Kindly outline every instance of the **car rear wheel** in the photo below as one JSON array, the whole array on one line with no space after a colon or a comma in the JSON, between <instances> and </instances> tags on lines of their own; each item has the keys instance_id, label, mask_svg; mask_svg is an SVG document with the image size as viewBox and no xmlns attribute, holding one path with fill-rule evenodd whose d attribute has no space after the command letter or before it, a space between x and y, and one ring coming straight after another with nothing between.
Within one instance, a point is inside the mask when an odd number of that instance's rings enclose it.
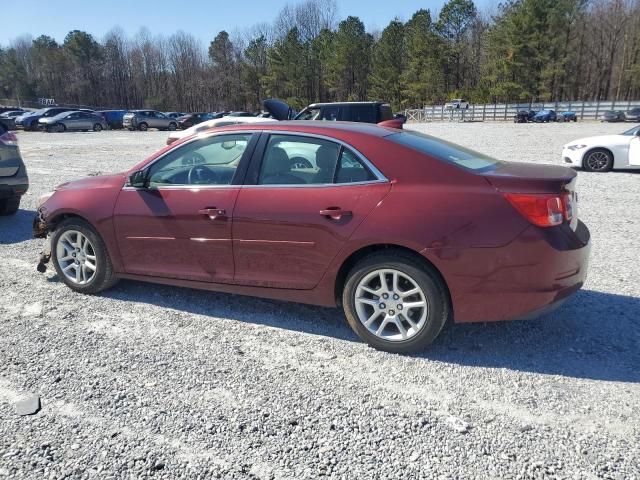
<instances>
[{"instance_id":1,"label":"car rear wheel","mask_svg":"<svg viewBox=\"0 0 640 480\"><path fill-rule=\"evenodd\" d=\"M99 132L103 130L103 128L101 124L97 123L95 125L94 123L93 130L95 132Z\"/></svg>"},{"instance_id":2,"label":"car rear wheel","mask_svg":"<svg viewBox=\"0 0 640 480\"><path fill-rule=\"evenodd\" d=\"M602 149L594 149L586 153L583 162L583 166L586 171L595 172L606 172L611 170L613 165L613 156L608 150Z\"/></svg>"},{"instance_id":3,"label":"car rear wheel","mask_svg":"<svg viewBox=\"0 0 640 480\"><path fill-rule=\"evenodd\" d=\"M148 129L148 125L145 123L140 123L138 127L140 131L147 131Z\"/></svg>"},{"instance_id":4,"label":"car rear wheel","mask_svg":"<svg viewBox=\"0 0 640 480\"><path fill-rule=\"evenodd\" d=\"M173 122L169 124L168 129L170 131L175 131L177 129L177 125Z\"/></svg>"},{"instance_id":5,"label":"car rear wheel","mask_svg":"<svg viewBox=\"0 0 640 480\"><path fill-rule=\"evenodd\" d=\"M369 256L355 266L349 273L343 293L343 305L348 323L361 339L376 349L396 353L406 353L423 349L437 337L450 316L451 310L446 288L437 273L408 255L401 253L380 253Z\"/></svg>"},{"instance_id":6,"label":"car rear wheel","mask_svg":"<svg viewBox=\"0 0 640 480\"><path fill-rule=\"evenodd\" d=\"M21 197L17 196L18 197L11 197L4 199L0 200L0 216L14 215L18 211L20 204Z\"/></svg>"},{"instance_id":7,"label":"car rear wheel","mask_svg":"<svg viewBox=\"0 0 640 480\"><path fill-rule=\"evenodd\" d=\"M77 218L70 218L62 221L56 228L52 237L52 259L57 273L64 283L73 290L82 293L93 294L109 288L116 283L117 279L114 274L112 264L106 246L95 230L84 220Z\"/></svg>"}]
</instances>

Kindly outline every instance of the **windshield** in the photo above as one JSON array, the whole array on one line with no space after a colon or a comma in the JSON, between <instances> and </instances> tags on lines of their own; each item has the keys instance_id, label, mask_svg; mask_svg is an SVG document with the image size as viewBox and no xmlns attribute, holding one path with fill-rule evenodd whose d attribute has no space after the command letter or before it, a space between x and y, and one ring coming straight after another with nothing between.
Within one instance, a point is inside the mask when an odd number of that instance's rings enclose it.
<instances>
[{"instance_id":1,"label":"windshield","mask_svg":"<svg viewBox=\"0 0 640 480\"><path fill-rule=\"evenodd\" d=\"M622 133L622 135L629 136L635 136L640 134L640 125L635 127L634 127Z\"/></svg>"},{"instance_id":2,"label":"windshield","mask_svg":"<svg viewBox=\"0 0 640 480\"><path fill-rule=\"evenodd\" d=\"M492 170L497 165L501 163L500 161L488 156L443 140L424 134L412 131L403 131L403 132L390 135L385 138L402 145L413 149L417 151L457 165L469 170L478 171Z\"/></svg>"},{"instance_id":3,"label":"windshield","mask_svg":"<svg viewBox=\"0 0 640 480\"><path fill-rule=\"evenodd\" d=\"M315 120L319 119L320 111L320 107L315 107L317 108L306 108L295 117L295 120Z\"/></svg>"}]
</instances>

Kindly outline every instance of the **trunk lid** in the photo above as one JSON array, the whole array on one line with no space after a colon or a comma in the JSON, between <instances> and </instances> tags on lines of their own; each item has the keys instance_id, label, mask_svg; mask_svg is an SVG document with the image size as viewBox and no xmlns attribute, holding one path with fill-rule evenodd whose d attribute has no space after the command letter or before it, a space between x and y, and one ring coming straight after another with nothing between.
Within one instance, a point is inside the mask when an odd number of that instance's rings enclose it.
<instances>
[{"instance_id":1,"label":"trunk lid","mask_svg":"<svg viewBox=\"0 0 640 480\"><path fill-rule=\"evenodd\" d=\"M268 99L263 101L263 107L274 119L279 120L288 120L293 118L294 112L292 108L286 103L280 100L276 99Z\"/></svg>"},{"instance_id":2,"label":"trunk lid","mask_svg":"<svg viewBox=\"0 0 640 480\"><path fill-rule=\"evenodd\" d=\"M567 187L577 176L576 172L568 168L554 165L530 164L515 162L502 162L497 164L495 169L490 171L481 173L489 183L502 193L559 193L568 189Z\"/></svg>"}]
</instances>

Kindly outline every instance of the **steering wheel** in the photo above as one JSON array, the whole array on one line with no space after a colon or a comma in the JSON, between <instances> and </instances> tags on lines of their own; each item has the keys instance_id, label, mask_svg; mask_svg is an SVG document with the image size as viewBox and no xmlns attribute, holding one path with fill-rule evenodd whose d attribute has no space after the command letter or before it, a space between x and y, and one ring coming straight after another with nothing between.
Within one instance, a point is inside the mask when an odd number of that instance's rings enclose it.
<instances>
[{"instance_id":1,"label":"steering wheel","mask_svg":"<svg viewBox=\"0 0 640 480\"><path fill-rule=\"evenodd\" d=\"M304 169L313 168L313 167L310 161L305 158L301 156L295 156L290 159L291 167L293 169Z\"/></svg>"},{"instance_id":2,"label":"steering wheel","mask_svg":"<svg viewBox=\"0 0 640 480\"><path fill-rule=\"evenodd\" d=\"M191 152L191 153L185 156L182 160L182 165L196 165L205 163L205 158L200 154L196 152Z\"/></svg>"},{"instance_id":3,"label":"steering wheel","mask_svg":"<svg viewBox=\"0 0 640 480\"><path fill-rule=\"evenodd\" d=\"M217 184L217 175L212 170L205 166L199 165L194 165L189 169L188 174L188 184L192 185L205 184Z\"/></svg>"}]
</instances>

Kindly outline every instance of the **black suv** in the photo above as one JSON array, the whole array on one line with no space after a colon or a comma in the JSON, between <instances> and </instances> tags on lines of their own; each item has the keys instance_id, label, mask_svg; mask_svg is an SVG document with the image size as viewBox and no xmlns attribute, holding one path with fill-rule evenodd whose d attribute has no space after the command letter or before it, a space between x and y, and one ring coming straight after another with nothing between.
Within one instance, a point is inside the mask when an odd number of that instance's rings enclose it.
<instances>
[{"instance_id":1,"label":"black suv","mask_svg":"<svg viewBox=\"0 0 640 480\"><path fill-rule=\"evenodd\" d=\"M8 131L3 124L0 124L0 215L10 215L16 213L19 207L21 198L27 190L29 181L24 163L21 156L17 143L17 138L14 133Z\"/></svg>"},{"instance_id":2,"label":"black suv","mask_svg":"<svg viewBox=\"0 0 640 480\"><path fill-rule=\"evenodd\" d=\"M349 102L315 103L308 106L297 114L284 102L274 99L270 99L263 102L263 106L276 120L313 120L346 121L380 124L401 128L405 118L400 115L393 116L391 106L387 103L378 101L366 102Z\"/></svg>"}]
</instances>

